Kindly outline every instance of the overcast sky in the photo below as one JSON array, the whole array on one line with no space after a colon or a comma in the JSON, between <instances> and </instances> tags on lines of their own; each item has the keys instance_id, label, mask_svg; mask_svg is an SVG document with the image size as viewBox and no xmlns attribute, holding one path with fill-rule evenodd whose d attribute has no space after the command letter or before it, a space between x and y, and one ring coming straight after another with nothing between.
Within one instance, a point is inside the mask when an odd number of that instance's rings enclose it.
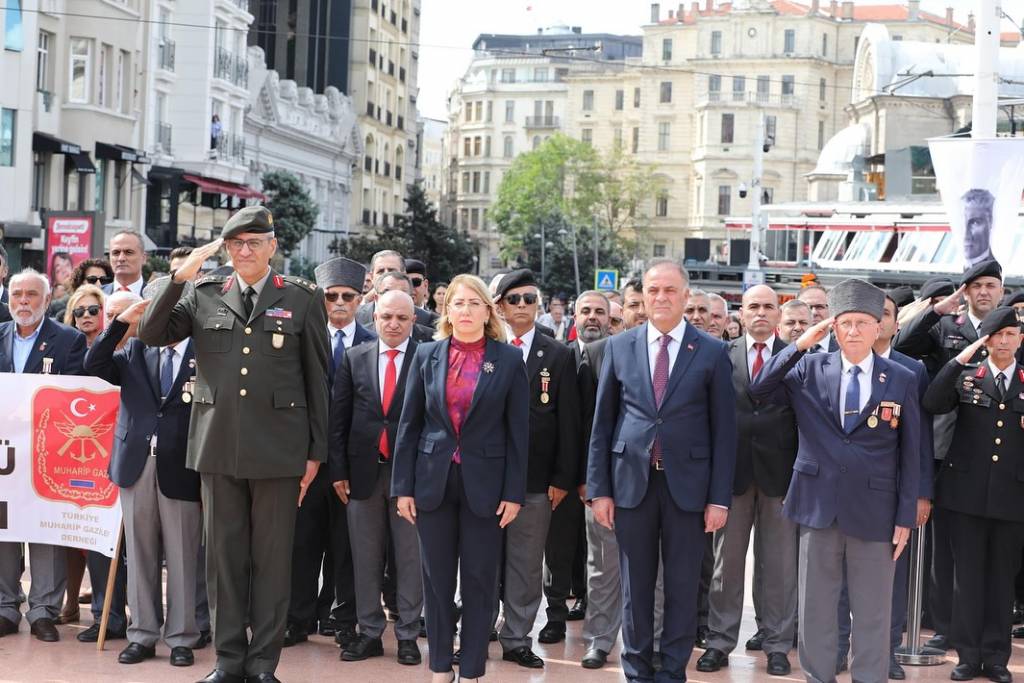
<instances>
[{"instance_id":1,"label":"overcast sky","mask_svg":"<svg viewBox=\"0 0 1024 683\"><path fill-rule=\"evenodd\" d=\"M584 32L602 32L640 35L639 27L649 19L651 0L619 0L600 2L589 0L422 0L419 71L418 80L420 91L418 106L423 116L446 119L446 95L454 83L464 72L472 57L471 44L480 33L535 33L537 28L560 24L582 26ZM977 0L922 0L922 9L944 16L945 6L954 6L957 21L966 21L968 11L976 5ZM1015 0L1003 0L1003 9L1023 16L1013 16L1019 22L1024 21L1024 8L1017 10ZM892 4L902 0L857 0L857 5ZM663 14L679 2L661 0ZM1005 21L1003 30L1012 30L1013 26Z\"/></svg>"}]
</instances>

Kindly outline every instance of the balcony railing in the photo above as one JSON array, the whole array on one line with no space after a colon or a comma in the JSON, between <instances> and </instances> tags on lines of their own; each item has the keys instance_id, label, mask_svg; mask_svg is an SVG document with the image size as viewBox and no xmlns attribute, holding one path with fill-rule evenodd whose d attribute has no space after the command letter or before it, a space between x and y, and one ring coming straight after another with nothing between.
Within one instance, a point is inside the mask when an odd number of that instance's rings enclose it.
<instances>
[{"instance_id":1,"label":"balcony railing","mask_svg":"<svg viewBox=\"0 0 1024 683\"><path fill-rule=\"evenodd\" d=\"M791 93L782 94L751 91L731 91L731 97L727 97L720 91L705 91L697 96L697 106L706 106L712 104L726 103L731 105L740 104L769 107L796 107L795 95Z\"/></svg>"},{"instance_id":2,"label":"balcony railing","mask_svg":"<svg viewBox=\"0 0 1024 683\"><path fill-rule=\"evenodd\" d=\"M559 128L559 117L555 116L528 116L526 120L526 128Z\"/></svg>"},{"instance_id":3,"label":"balcony railing","mask_svg":"<svg viewBox=\"0 0 1024 683\"><path fill-rule=\"evenodd\" d=\"M173 72L175 69L175 41L165 38L163 38L158 46L158 61L159 67L165 70Z\"/></svg>"},{"instance_id":4,"label":"balcony railing","mask_svg":"<svg viewBox=\"0 0 1024 683\"><path fill-rule=\"evenodd\" d=\"M172 125L167 123L158 122L156 125L156 145L163 154L171 155L172 147Z\"/></svg>"},{"instance_id":5,"label":"balcony railing","mask_svg":"<svg viewBox=\"0 0 1024 683\"><path fill-rule=\"evenodd\" d=\"M248 84L248 64L244 59L237 57L223 47L217 47L214 68L214 77L223 80L230 82L242 88L247 88Z\"/></svg>"}]
</instances>

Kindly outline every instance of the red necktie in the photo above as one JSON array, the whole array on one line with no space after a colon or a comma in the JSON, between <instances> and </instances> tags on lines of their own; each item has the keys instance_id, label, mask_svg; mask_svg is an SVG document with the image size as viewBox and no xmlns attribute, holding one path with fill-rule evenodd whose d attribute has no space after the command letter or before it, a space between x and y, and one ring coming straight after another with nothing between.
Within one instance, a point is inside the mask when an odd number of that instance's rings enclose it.
<instances>
[{"instance_id":1,"label":"red necktie","mask_svg":"<svg viewBox=\"0 0 1024 683\"><path fill-rule=\"evenodd\" d=\"M385 372L382 402L382 409L386 417L389 410L395 391L397 380L397 371L395 359L400 352L396 349L391 349L386 351L388 360ZM387 434L386 427L381 432L379 443L379 450L385 460L389 459L391 454Z\"/></svg>"},{"instance_id":2,"label":"red necktie","mask_svg":"<svg viewBox=\"0 0 1024 683\"><path fill-rule=\"evenodd\" d=\"M766 343L762 342L755 342L753 345L756 355L751 371L751 379L756 377L763 367L764 361L762 354L763 349L766 347Z\"/></svg>"},{"instance_id":3,"label":"red necktie","mask_svg":"<svg viewBox=\"0 0 1024 683\"><path fill-rule=\"evenodd\" d=\"M121 285L118 290L119 291L131 291L129 287L127 286Z\"/></svg>"},{"instance_id":4,"label":"red necktie","mask_svg":"<svg viewBox=\"0 0 1024 683\"><path fill-rule=\"evenodd\" d=\"M518 337L517 337L512 340L512 344L517 347L522 347L523 343L523 341Z\"/></svg>"}]
</instances>

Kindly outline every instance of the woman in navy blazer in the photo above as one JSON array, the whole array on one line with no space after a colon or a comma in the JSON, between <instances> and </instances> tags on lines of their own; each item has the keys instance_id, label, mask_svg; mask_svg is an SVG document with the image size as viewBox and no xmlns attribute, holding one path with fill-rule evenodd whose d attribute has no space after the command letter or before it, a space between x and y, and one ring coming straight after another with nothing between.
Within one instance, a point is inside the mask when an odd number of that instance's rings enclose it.
<instances>
[{"instance_id":1,"label":"woman in navy blazer","mask_svg":"<svg viewBox=\"0 0 1024 683\"><path fill-rule=\"evenodd\" d=\"M461 636L460 675L463 681L475 680L484 673L502 544L502 529L514 520L525 498L528 451L528 381L520 350L504 343L504 327L484 283L473 275L458 275L445 294L445 315L438 321L438 341L419 346L412 361L394 453L391 496L396 497L399 515L419 527L430 665L434 683L447 683L456 679L452 666L456 614L454 604L457 575L461 574L463 607Z\"/></svg>"}]
</instances>

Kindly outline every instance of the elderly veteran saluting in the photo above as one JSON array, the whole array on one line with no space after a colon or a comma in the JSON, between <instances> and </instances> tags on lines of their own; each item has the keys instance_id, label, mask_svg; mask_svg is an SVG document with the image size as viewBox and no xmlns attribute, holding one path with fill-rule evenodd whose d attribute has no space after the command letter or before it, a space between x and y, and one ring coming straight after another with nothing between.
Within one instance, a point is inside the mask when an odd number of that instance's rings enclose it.
<instances>
[{"instance_id":1,"label":"elderly veteran saluting","mask_svg":"<svg viewBox=\"0 0 1024 683\"><path fill-rule=\"evenodd\" d=\"M896 558L901 554L916 522L920 448L920 414L917 379L911 371L871 350L879 334L885 296L882 290L862 280L851 279L840 283L827 296L833 317L819 321L790 346L768 360L749 388L752 398L791 405L798 421L799 447L782 513L799 524L799 659L808 682L836 680L837 622L836 616L845 563L853 623L853 680L874 683L887 681L892 589ZM807 351L828 336L830 328L834 329L839 351L807 355Z\"/></svg>"},{"instance_id":2,"label":"elderly veteran saluting","mask_svg":"<svg viewBox=\"0 0 1024 683\"><path fill-rule=\"evenodd\" d=\"M182 266L172 273L172 282L149 306L139 326L139 338L150 346L166 346L191 336L197 361L187 465L201 473L203 510L207 544L207 571L217 664L203 683L273 682L284 636L289 595L293 535L297 508L327 454L327 324L323 293L314 283L274 272L268 262L277 249L272 216L265 207L251 206L238 211L225 226L222 238L193 251ZM185 293L185 284L224 244L236 271L230 276L207 276L196 281L194 289Z\"/></svg>"}]
</instances>

